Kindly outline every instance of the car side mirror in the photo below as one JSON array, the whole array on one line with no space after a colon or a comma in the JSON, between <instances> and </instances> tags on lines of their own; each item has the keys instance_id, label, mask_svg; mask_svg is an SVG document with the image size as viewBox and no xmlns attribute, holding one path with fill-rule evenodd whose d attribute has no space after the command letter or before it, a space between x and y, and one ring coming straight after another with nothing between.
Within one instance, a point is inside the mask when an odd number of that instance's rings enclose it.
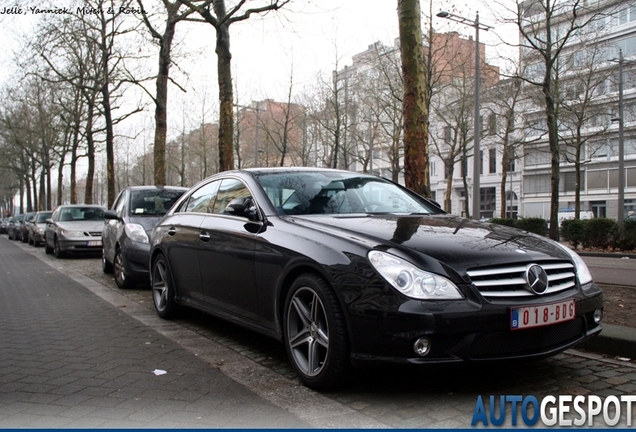
<instances>
[{"instance_id":1,"label":"car side mirror","mask_svg":"<svg viewBox=\"0 0 636 432\"><path fill-rule=\"evenodd\" d=\"M50 218L49 218L45 220L45 223L49 224L53 224L53 220Z\"/></svg>"},{"instance_id":2,"label":"car side mirror","mask_svg":"<svg viewBox=\"0 0 636 432\"><path fill-rule=\"evenodd\" d=\"M257 214L256 207L252 198L236 198L229 203L226 208L225 212L230 215L242 217L246 217L250 220L253 221L257 220Z\"/></svg>"},{"instance_id":3,"label":"car side mirror","mask_svg":"<svg viewBox=\"0 0 636 432\"><path fill-rule=\"evenodd\" d=\"M109 220L118 220L120 219L115 211L110 210L106 210L105 212L104 210L104 219Z\"/></svg>"}]
</instances>

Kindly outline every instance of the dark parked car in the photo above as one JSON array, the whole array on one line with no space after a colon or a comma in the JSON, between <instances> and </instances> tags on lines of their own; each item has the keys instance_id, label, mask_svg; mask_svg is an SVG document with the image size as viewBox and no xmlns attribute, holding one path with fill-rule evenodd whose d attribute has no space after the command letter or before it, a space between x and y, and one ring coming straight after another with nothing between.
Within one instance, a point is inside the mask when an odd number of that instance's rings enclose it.
<instances>
[{"instance_id":1,"label":"dark parked car","mask_svg":"<svg viewBox=\"0 0 636 432\"><path fill-rule=\"evenodd\" d=\"M29 226L30 226L32 222L36 212L27 212L29 213L25 213L24 217L20 225L19 240L20 240L25 243L28 242L28 238Z\"/></svg>"},{"instance_id":2,"label":"dark parked car","mask_svg":"<svg viewBox=\"0 0 636 432\"><path fill-rule=\"evenodd\" d=\"M38 211L35 215L32 221L28 227L28 241L30 245L39 246L44 240L44 235L46 227L46 220L52 216L52 211Z\"/></svg>"},{"instance_id":3,"label":"dark parked car","mask_svg":"<svg viewBox=\"0 0 636 432\"><path fill-rule=\"evenodd\" d=\"M581 258L569 249L544 237L507 227L448 215L429 201L388 180L364 174L325 169L279 168L223 172L202 181L182 197L155 228L151 240L151 282L155 309L160 317L171 318L184 306L196 308L243 325L284 342L292 365L305 385L322 389L340 384L348 377L350 366L367 362L391 362L407 364L538 358L558 353L601 332L602 294Z\"/></svg>"},{"instance_id":4,"label":"dark parked car","mask_svg":"<svg viewBox=\"0 0 636 432\"><path fill-rule=\"evenodd\" d=\"M24 218L24 214L20 214L14 216L10 218L7 227L7 232L9 240L18 240L20 237L20 230L21 222Z\"/></svg>"},{"instance_id":5,"label":"dark parked car","mask_svg":"<svg viewBox=\"0 0 636 432\"><path fill-rule=\"evenodd\" d=\"M80 253L99 253L102 248L102 232L106 208L102 206L85 204L83 205L62 205L55 209L50 218L46 222L44 245L46 254L54 253L57 258L62 258L67 252Z\"/></svg>"},{"instance_id":6,"label":"dark parked car","mask_svg":"<svg viewBox=\"0 0 636 432\"><path fill-rule=\"evenodd\" d=\"M4 234L6 233L6 229L8 222L8 218L4 218L0 219L0 234Z\"/></svg>"},{"instance_id":7,"label":"dark parked car","mask_svg":"<svg viewBox=\"0 0 636 432\"><path fill-rule=\"evenodd\" d=\"M148 280L149 254L150 250L149 237L154 227L181 195L189 189L180 187L137 186L123 189L115 199L112 210L105 212L105 222L102 235L103 246L102 257L102 268L105 273L110 273L114 271L115 281L120 288L128 288L138 280Z\"/></svg>"}]
</instances>

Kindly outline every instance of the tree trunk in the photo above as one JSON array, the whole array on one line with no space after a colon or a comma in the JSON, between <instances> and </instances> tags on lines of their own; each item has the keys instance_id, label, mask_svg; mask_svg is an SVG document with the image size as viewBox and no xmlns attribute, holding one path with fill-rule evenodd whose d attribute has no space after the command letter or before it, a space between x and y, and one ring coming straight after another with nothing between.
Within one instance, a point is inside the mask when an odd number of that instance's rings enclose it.
<instances>
[{"instance_id":1,"label":"tree trunk","mask_svg":"<svg viewBox=\"0 0 636 432\"><path fill-rule=\"evenodd\" d=\"M166 21L166 27L160 43L159 64L159 70L156 82L156 95L154 153L154 181L156 185L166 185L166 155L167 121L168 81L171 62L171 48L173 40L175 34L176 24L175 18L178 11L178 6L173 6L168 11L168 18Z\"/></svg>"},{"instance_id":2,"label":"tree trunk","mask_svg":"<svg viewBox=\"0 0 636 432\"><path fill-rule=\"evenodd\" d=\"M404 170L406 186L424 197L430 197L430 176L428 162L428 111L424 99L426 88L424 69L422 35L420 18L421 14L419 0L398 0L399 35L404 85L403 113L404 117Z\"/></svg>"},{"instance_id":3,"label":"tree trunk","mask_svg":"<svg viewBox=\"0 0 636 432\"><path fill-rule=\"evenodd\" d=\"M231 58L229 32L229 28L227 24L221 24L216 30L216 52L218 59L217 67L218 75L220 114L218 140L220 171L230 170L234 168L233 145L233 93L231 67Z\"/></svg>"}]
</instances>

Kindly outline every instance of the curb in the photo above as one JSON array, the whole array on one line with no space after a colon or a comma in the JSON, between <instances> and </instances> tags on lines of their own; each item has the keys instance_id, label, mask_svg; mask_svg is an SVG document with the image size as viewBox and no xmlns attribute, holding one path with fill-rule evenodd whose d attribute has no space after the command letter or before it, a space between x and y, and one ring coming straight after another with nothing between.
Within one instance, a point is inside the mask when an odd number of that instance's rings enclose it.
<instances>
[{"instance_id":1,"label":"curb","mask_svg":"<svg viewBox=\"0 0 636 432\"><path fill-rule=\"evenodd\" d=\"M577 347L600 353L616 356L625 357L632 359L636 358L636 329L628 327L606 324L604 324L601 333L597 336L578 345Z\"/></svg>"}]
</instances>

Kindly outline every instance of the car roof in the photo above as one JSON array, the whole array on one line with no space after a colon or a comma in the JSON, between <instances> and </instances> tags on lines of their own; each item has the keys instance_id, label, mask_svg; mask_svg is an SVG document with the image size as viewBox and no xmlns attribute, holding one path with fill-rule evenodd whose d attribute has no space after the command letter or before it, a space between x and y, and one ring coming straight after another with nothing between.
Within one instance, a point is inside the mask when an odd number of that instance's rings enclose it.
<instances>
[{"instance_id":1,"label":"car roof","mask_svg":"<svg viewBox=\"0 0 636 432\"><path fill-rule=\"evenodd\" d=\"M158 190L164 189L169 190L182 190L186 191L190 188L178 186L171 186L165 185L167 186L148 185L144 185L142 186L129 186L122 189L123 190L153 190L157 189Z\"/></svg>"}]
</instances>

